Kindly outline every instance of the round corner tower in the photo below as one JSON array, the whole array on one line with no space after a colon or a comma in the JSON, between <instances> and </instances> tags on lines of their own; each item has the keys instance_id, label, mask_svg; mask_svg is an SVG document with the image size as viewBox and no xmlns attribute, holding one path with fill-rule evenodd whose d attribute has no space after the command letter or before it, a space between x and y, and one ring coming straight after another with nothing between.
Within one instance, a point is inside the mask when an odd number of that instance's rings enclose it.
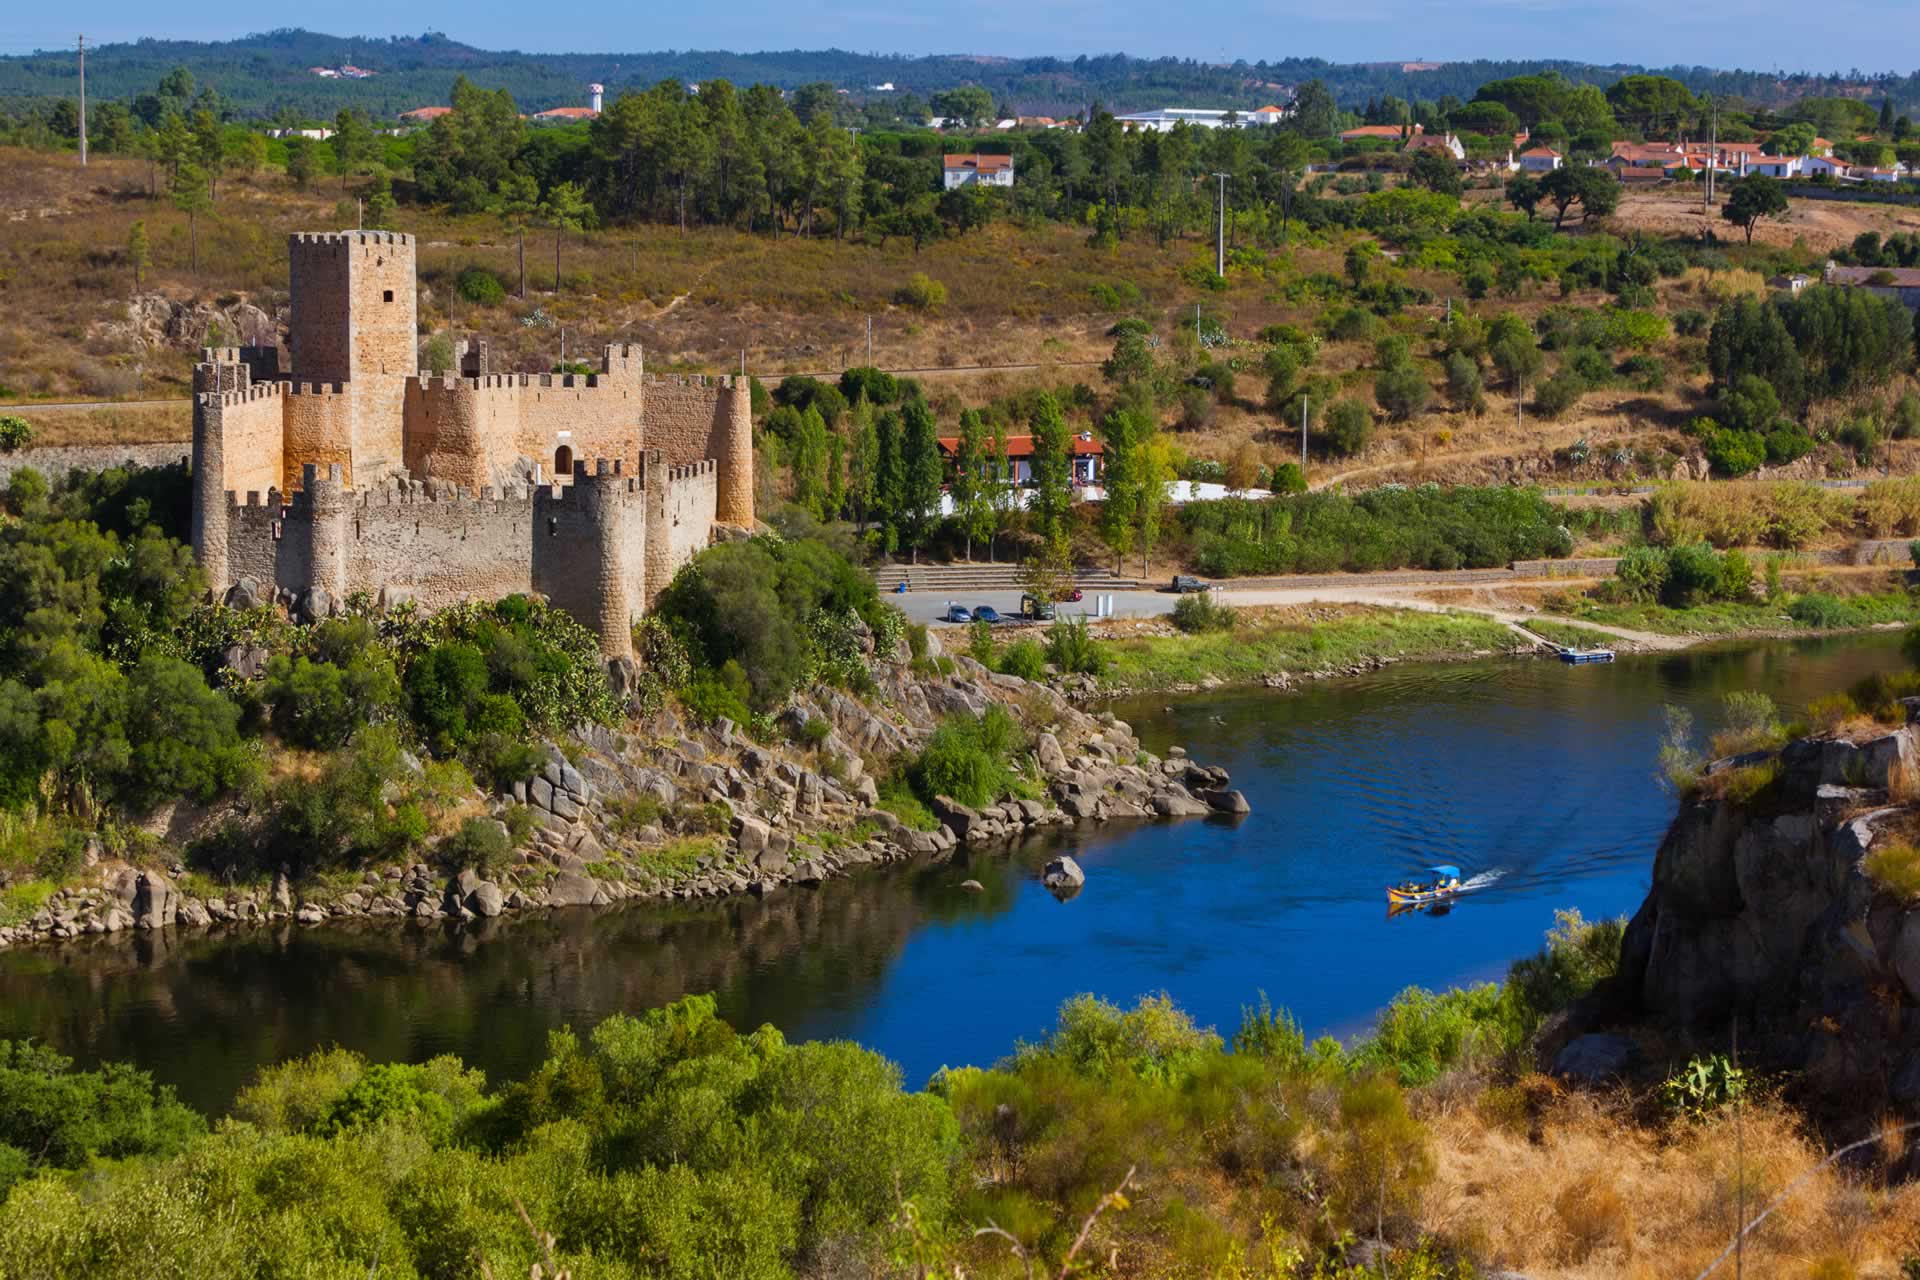
<instances>
[{"instance_id":1,"label":"round corner tower","mask_svg":"<svg viewBox=\"0 0 1920 1280\"><path fill-rule=\"evenodd\" d=\"M289 237L291 312L290 328L291 380L296 384L345 384L346 412L329 418L329 453L350 459L349 483L361 484L402 467L405 381L417 372L416 246L412 235L386 231L355 230L329 233L298 233Z\"/></svg>"}]
</instances>

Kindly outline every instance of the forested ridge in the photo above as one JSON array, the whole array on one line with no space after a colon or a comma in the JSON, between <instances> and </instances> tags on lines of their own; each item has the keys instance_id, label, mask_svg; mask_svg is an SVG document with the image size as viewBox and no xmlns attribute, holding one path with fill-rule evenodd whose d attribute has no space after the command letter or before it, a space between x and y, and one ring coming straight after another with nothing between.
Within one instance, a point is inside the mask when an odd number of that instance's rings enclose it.
<instances>
[{"instance_id":1,"label":"forested ridge","mask_svg":"<svg viewBox=\"0 0 1920 1280\"><path fill-rule=\"evenodd\" d=\"M89 92L102 98L130 99L176 66L184 66L244 114L266 117L282 110L326 116L345 106L384 116L443 100L451 75L464 74L509 92L530 111L583 103L586 82L603 82L611 94L664 80L762 82L788 89L823 80L858 93L885 82L921 96L969 84L986 88L996 101L1024 113L1073 113L1097 101L1119 111L1173 105L1252 108L1306 79L1323 79L1343 106L1356 107L1375 97L1470 99L1483 82L1555 70L1572 81L1603 86L1648 67L1551 59L1457 61L1410 72L1401 61L1341 64L1310 56L1216 64L1165 56L993 57L863 54L837 49L737 53L721 50L670 50L624 53L532 53L478 48L438 33L384 38L348 37L284 28L221 43L150 39L89 50ZM1920 101L1920 73L1869 75L1856 70L1791 74L1680 66L1657 69L1689 87L1775 107L1804 96L1890 96L1902 110ZM62 50L0 58L0 97L50 98L73 95L77 76L72 53ZM376 72L367 80L328 80L313 76L308 68L345 63Z\"/></svg>"}]
</instances>

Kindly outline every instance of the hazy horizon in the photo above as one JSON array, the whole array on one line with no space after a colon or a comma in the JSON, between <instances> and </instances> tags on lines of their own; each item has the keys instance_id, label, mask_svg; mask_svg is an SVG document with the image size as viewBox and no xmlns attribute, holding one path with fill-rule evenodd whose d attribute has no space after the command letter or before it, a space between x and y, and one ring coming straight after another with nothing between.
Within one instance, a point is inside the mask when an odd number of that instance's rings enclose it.
<instances>
[{"instance_id":1,"label":"hazy horizon","mask_svg":"<svg viewBox=\"0 0 1920 1280\"><path fill-rule=\"evenodd\" d=\"M1876 51L1920 42L1920 6L1844 0L1822 6L1820 24L1808 24L1808 10L1781 0L1710 0L1679 10L1645 0L1581 6L1562 0L1464 0L1444 7L1427 0L1358 0L1334 15L1295 0L1230 4L1208 0L1184 7L1172 22L1160 6L1081 0L977 0L960 19L951 7L915 0L885 5L854 3L823 13L757 0L739 0L720 24L693 7L625 8L607 5L590 32L587 21L531 27L524 6L481 0L455 6L432 2L409 12L407 30L395 30L391 5L348 0L319 15L286 21L323 33L375 40L433 30L473 47L541 54L694 50L744 53L835 48L884 56L977 55L1016 58L1125 52L1138 58L1179 57L1218 63L1316 57L1342 63L1538 59L1810 74L1908 72L1915 67L1860 67L1863 41ZM93 46L144 39L226 41L269 28L270 24L217 11L177 12L158 25L149 4L105 0L86 11L87 39ZM78 29L71 16L38 9L18 14L0 43L0 53L15 55L71 47Z\"/></svg>"}]
</instances>

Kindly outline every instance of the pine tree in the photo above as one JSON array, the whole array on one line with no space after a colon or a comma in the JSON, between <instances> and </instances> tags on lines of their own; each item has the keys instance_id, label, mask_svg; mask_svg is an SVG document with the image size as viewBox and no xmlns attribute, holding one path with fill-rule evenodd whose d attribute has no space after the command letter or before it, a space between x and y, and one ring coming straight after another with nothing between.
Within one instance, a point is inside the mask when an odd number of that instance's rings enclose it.
<instances>
[{"instance_id":1,"label":"pine tree","mask_svg":"<svg viewBox=\"0 0 1920 1280\"><path fill-rule=\"evenodd\" d=\"M856 398L851 414L850 498L854 508L860 534L864 536L877 505L880 491L881 457L880 444L872 408L865 395Z\"/></svg>"},{"instance_id":2,"label":"pine tree","mask_svg":"<svg viewBox=\"0 0 1920 1280\"><path fill-rule=\"evenodd\" d=\"M916 398L907 403L902 413L903 429L901 441L902 505L905 532L917 564L917 553L940 514L942 466L939 452L936 425L931 411L924 401Z\"/></svg>"},{"instance_id":3,"label":"pine tree","mask_svg":"<svg viewBox=\"0 0 1920 1280\"><path fill-rule=\"evenodd\" d=\"M977 530L983 526L983 516L990 517L989 487L984 438L985 423L978 410L968 409L961 414L954 472L950 485L955 512L965 538L967 561L972 560L972 543Z\"/></svg>"},{"instance_id":4,"label":"pine tree","mask_svg":"<svg viewBox=\"0 0 1920 1280\"><path fill-rule=\"evenodd\" d=\"M128 258L133 270L134 283L136 290L140 287L144 271L150 260L150 242L143 220L136 220L130 227L127 248Z\"/></svg>"},{"instance_id":5,"label":"pine tree","mask_svg":"<svg viewBox=\"0 0 1920 1280\"><path fill-rule=\"evenodd\" d=\"M169 186L169 198L174 207L188 216L190 235L190 271L197 271L197 215L209 208L210 202L206 187L206 179L198 167L190 163L182 163L175 171Z\"/></svg>"},{"instance_id":6,"label":"pine tree","mask_svg":"<svg viewBox=\"0 0 1920 1280\"><path fill-rule=\"evenodd\" d=\"M1070 449L1071 435L1058 402L1050 393L1038 398L1030 420L1032 439L1031 469L1033 490L1030 506L1041 538L1051 541L1062 534L1072 502Z\"/></svg>"}]
</instances>

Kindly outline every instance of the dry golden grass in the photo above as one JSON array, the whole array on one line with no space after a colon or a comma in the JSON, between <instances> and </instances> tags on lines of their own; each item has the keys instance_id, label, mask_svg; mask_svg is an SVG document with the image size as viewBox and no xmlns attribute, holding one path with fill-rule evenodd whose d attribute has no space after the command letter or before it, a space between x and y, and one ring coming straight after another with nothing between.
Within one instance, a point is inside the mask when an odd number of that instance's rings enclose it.
<instances>
[{"instance_id":1,"label":"dry golden grass","mask_svg":"<svg viewBox=\"0 0 1920 1280\"><path fill-rule=\"evenodd\" d=\"M191 436L191 412L187 400L165 405L119 407L104 409L66 410L36 410L31 405L12 410L30 422L35 432L35 446L112 445L189 441Z\"/></svg>"},{"instance_id":2,"label":"dry golden grass","mask_svg":"<svg viewBox=\"0 0 1920 1280\"><path fill-rule=\"evenodd\" d=\"M1612 1280L1617 1277L1667 1278L1693 1275L1731 1240L1738 1192L1732 1115L1702 1124L1653 1129L1635 1120L1626 1097L1572 1094L1549 1103L1532 1135L1489 1121L1476 1109L1457 1106L1431 1118L1439 1173L1427 1196L1424 1226L1474 1247L1494 1266L1521 1270L1539 1280ZM1822 1258L1841 1257L1858 1275L1892 1277L1920 1239L1920 1185L1883 1189L1831 1168L1817 1173L1747 1239L1748 1276L1804 1276ZM1747 1108L1742 1135L1747 1204L1750 1214L1824 1157L1789 1110L1764 1102Z\"/></svg>"}]
</instances>

